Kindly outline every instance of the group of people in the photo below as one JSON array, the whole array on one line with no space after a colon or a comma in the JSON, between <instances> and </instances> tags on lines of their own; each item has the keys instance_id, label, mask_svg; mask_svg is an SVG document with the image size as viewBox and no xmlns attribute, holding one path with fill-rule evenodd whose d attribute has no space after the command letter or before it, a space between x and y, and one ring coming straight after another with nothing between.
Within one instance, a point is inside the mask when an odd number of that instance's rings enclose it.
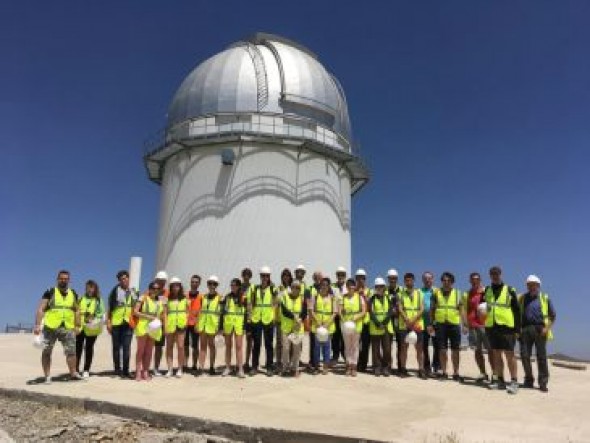
<instances>
[{"instance_id":1,"label":"group of people","mask_svg":"<svg viewBox=\"0 0 590 443\"><path fill-rule=\"evenodd\" d=\"M190 368L197 376L206 372L207 353L210 376L215 374L216 347L225 345L225 366L221 375L253 376L259 373L262 344L265 348L265 374L299 377L303 367L313 374L327 374L343 359L346 376L355 377L358 372L367 372L370 352L373 375L408 377L408 348L415 345L418 377L462 381L459 370L462 335L468 335L480 373L475 382L491 389L504 389L514 395L518 392L517 365L514 350L518 340L525 377L523 387L532 388L535 382L531 364L532 347L536 350L539 390L547 393L549 377L546 348L556 316L553 305L547 294L542 292L540 278L531 274L526 280L526 291L522 294L503 282L501 269L495 265L489 270L490 284L484 287L479 272L470 274L470 289L463 293L455 287L455 276L449 272L441 273L439 287L435 287L433 272L422 273L422 285L416 285L414 273L405 273L400 286L396 269L388 270L386 279L377 276L370 288L365 270L359 269L351 279L344 268L337 268L334 281L320 272L313 272L311 285L305 282L306 268L300 264L293 272L283 269L279 284L273 284L269 267L261 267L258 282L252 282L252 271L247 268L230 282L230 292L224 295L218 292L219 280L214 274L206 279L206 291L200 292L201 276L193 275L186 290L179 278L158 272L143 295L130 286L128 271L117 272L117 284L110 292L106 306L102 301L97 283L89 279L82 298L69 286L69 271L59 271L56 286L45 291L37 311L34 333L41 338L43 369L46 383L50 383L51 354L56 341L62 341L71 378L80 380L90 377L94 345L105 324L112 339L113 366L116 375L130 379L131 341L136 336L135 381L148 381L153 376L182 377ZM309 343L309 359L306 366L301 362L302 342L306 336ZM397 369L393 372L392 345L395 340ZM508 368L510 379L504 379L504 360ZM163 354L166 362L166 372L160 370ZM490 377L486 369L485 353L489 359ZM232 352L236 357L232 367Z\"/></svg>"}]
</instances>

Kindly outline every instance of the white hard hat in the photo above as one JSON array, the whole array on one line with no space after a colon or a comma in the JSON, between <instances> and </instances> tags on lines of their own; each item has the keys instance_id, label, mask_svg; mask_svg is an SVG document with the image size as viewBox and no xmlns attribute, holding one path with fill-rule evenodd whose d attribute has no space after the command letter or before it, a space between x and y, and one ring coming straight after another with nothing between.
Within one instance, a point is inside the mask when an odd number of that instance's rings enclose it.
<instances>
[{"instance_id":1,"label":"white hard hat","mask_svg":"<svg viewBox=\"0 0 590 443\"><path fill-rule=\"evenodd\" d=\"M366 271L363 269L358 269L355 274L355 276L366 276Z\"/></svg>"},{"instance_id":2,"label":"white hard hat","mask_svg":"<svg viewBox=\"0 0 590 443\"><path fill-rule=\"evenodd\" d=\"M390 277L398 277L398 271L395 269L389 269L387 273L387 276Z\"/></svg>"},{"instance_id":3,"label":"white hard hat","mask_svg":"<svg viewBox=\"0 0 590 443\"><path fill-rule=\"evenodd\" d=\"M153 332L154 331L158 331L162 326L162 324L160 320L159 319L155 319L148 323L148 330Z\"/></svg>"},{"instance_id":4,"label":"white hard hat","mask_svg":"<svg viewBox=\"0 0 590 443\"><path fill-rule=\"evenodd\" d=\"M526 280L526 283L536 283L540 285L541 285L541 281L539 277L535 275L529 275Z\"/></svg>"},{"instance_id":5,"label":"white hard hat","mask_svg":"<svg viewBox=\"0 0 590 443\"><path fill-rule=\"evenodd\" d=\"M349 335L355 332L356 332L356 325L354 321L349 321L351 320L344 322L342 325L342 332L347 335Z\"/></svg>"},{"instance_id":6,"label":"white hard hat","mask_svg":"<svg viewBox=\"0 0 590 443\"><path fill-rule=\"evenodd\" d=\"M405 342L412 345L417 343L418 338L416 332L414 331L410 331L406 336L405 338Z\"/></svg>"},{"instance_id":7,"label":"white hard hat","mask_svg":"<svg viewBox=\"0 0 590 443\"><path fill-rule=\"evenodd\" d=\"M170 285L175 284L182 284L181 280L177 277L172 277L169 282Z\"/></svg>"},{"instance_id":8,"label":"white hard hat","mask_svg":"<svg viewBox=\"0 0 590 443\"><path fill-rule=\"evenodd\" d=\"M168 280L168 276L166 272L164 271L158 271L155 277L155 280Z\"/></svg>"},{"instance_id":9,"label":"white hard hat","mask_svg":"<svg viewBox=\"0 0 590 443\"><path fill-rule=\"evenodd\" d=\"M487 303L485 302L483 302L478 305L477 310L479 313L483 314L487 313Z\"/></svg>"},{"instance_id":10,"label":"white hard hat","mask_svg":"<svg viewBox=\"0 0 590 443\"><path fill-rule=\"evenodd\" d=\"M219 282L219 280L217 276L216 275L212 275L207 279L207 283L209 282L213 282L218 284Z\"/></svg>"},{"instance_id":11,"label":"white hard hat","mask_svg":"<svg viewBox=\"0 0 590 443\"><path fill-rule=\"evenodd\" d=\"M347 271L346 270L344 267L341 266L337 268L336 271L337 275L339 273L345 273L345 275Z\"/></svg>"},{"instance_id":12,"label":"white hard hat","mask_svg":"<svg viewBox=\"0 0 590 443\"><path fill-rule=\"evenodd\" d=\"M267 266L263 266L262 268L261 266L259 273L262 274L271 274L271 271L269 267Z\"/></svg>"},{"instance_id":13,"label":"white hard hat","mask_svg":"<svg viewBox=\"0 0 590 443\"><path fill-rule=\"evenodd\" d=\"M44 338L42 334L36 334L33 336L33 340L32 342L33 346L39 349L44 349L45 347Z\"/></svg>"},{"instance_id":14,"label":"white hard hat","mask_svg":"<svg viewBox=\"0 0 590 443\"><path fill-rule=\"evenodd\" d=\"M374 286L385 286L385 284L386 284L384 279L380 277L377 277L374 281Z\"/></svg>"},{"instance_id":15,"label":"white hard hat","mask_svg":"<svg viewBox=\"0 0 590 443\"><path fill-rule=\"evenodd\" d=\"M303 271L305 272L306 270L304 266L305 265L300 264L294 269L297 271Z\"/></svg>"},{"instance_id":16,"label":"white hard hat","mask_svg":"<svg viewBox=\"0 0 590 443\"><path fill-rule=\"evenodd\" d=\"M329 332L326 327L321 326L316 329L316 337L318 342L321 343L326 343L329 339Z\"/></svg>"}]
</instances>

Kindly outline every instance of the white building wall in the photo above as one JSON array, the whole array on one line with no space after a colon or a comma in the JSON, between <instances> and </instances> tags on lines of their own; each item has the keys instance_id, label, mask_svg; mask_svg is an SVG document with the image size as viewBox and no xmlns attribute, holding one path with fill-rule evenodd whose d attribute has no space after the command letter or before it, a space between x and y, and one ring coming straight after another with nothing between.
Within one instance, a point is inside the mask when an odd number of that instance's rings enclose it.
<instances>
[{"instance_id":1,"label":"white building wall","mask_svg":"<svg viewBox=\"0 0 590 443\"><path fill-rule=\"evenodd\" d=\"M338 265L350 269L351 253L350 230L350 176L332 160L304 151L298 154L298 148L282 145L236 143L195 148L181 152L167 161L163 177L157 266L187 283L192 274L199 273L204 279L211 274L219 275L223 291L228 290L230 278L239 277L241 269L247 266L253 270L256 282L259 268L263 265L271 266L273 282L278 283L281 269L285 267L293 268L300 262L307 267L310 282L312 270L325 270L332 277ZM225 166L221 164L220 150L230 147L237 155L233 166Z\"/></svg>"}]
</instances>

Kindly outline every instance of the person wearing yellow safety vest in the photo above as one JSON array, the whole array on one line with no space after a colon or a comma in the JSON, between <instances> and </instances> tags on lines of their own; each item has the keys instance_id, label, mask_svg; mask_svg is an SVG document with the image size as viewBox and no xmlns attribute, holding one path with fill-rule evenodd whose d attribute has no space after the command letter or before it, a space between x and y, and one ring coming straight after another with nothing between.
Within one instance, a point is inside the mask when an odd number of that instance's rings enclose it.
<instances>
[{"instance_id":1,"label":"person wearing yellow safety vest","mask_svg":"<svg viewBox=\"0 0 590 443\"><path fill-rule=\"evenodd\" d=\"M422 274L422 285L419 289L422 294L422 298L424 305L423 320L424 324L424 328L422 332L422 343L423 349L424 369L427 376L438 373L441 367L439 358L440 356L438 341L434 333L434 329L428 327L431 323L430 315L431 313L431 301L436 289L433 285L434 283L434 275L431 271L427 271ZM432 360L430 357L430 343L432 340Z\"/></svg>"},{"instance_id":2,"label":"person wearing yellow safety vest","mask_svg":"<svg viewBox=\"0 0 590 443\"><path fill-rule=\"evenodd\" d=\"M533 346L535 347L538 372L538 383L542 392L548 392L549 372L546 347L547 341L553 339L552 328L556 318L556 314L551 300L546 293L541 292L541 279L535 275L529 275L526 280L527 292L519 297L522 317L522 329L520 347L522 364L525 373L524 388L534 388L534 378L531 363L531 355Z\"/></svg>"},{"instance_id":3,"label":"person wearing yellow safety vest","mask_svg":"<svg viewBox=\"0 0 590 443\"><path fill-rule=\"evenodd\" d=\"M370 329L370 317L368 309L367 309L365 317L363 319L363 325L360 340L360 348L358 362L358 372L366 372L368 364L371 344ZM372 291L366 284L366 273L364 269L358 269L355 275L356 285L356 290L363 300L366 306L368 306Z\"/></svg>"},{"instance_id":4,"label":"person wearing yellow safety vest","mask_svg":"<svg viewBox=\"0 0 590 443\"><path fill-rule=\"evenodd\" d=\"M244 325L246 340L246 349L244 359L244 371L249 372L251 368L250 365L250 361L253 345L253 326L251 320L251 295L256 285L251 282L252 276L252 272L250 268L244 268L241 273L242 281L241 285L242 292L245 296L246 300L245 327Z\"/></svg>"},{"instance_id":5,"label":"person wearing yellow safety vest","mask_svg":"<svg viewBox=\"0 0 590 443\"><path fill-rule=\"evenodd\" d=\"M169 285L169 295L163 310L164 326L164 331L166 335L166 360L168 370L165 377L171 377L174 375L173 368L173 353L174 347L176 344L177 350L178 369L176 373L176 377L181 378L183 374L183 369L185 366L185 355L184 348L185 336L188 319L188 300L184 293L181 281L178 277L171 277Z\"/></svg>"},{"instance_id":6,"label":"person wearing yellow safety vest","mask_svg":"<svg viewBox=\"0 0 590 443\"><path fill-rule=\"evenodd\" d=\"M230 284L230 292L223 301L222 316L222 325L225 338L225 360L226 366L221 376L226 376L230 375L232 346L235 344L235 351L237 375L240 379L245 377L243 365L243 342L245 318L246 306L246 295L242 292L240 279L234 278Z\"/></svg>"},{"instance_id":7,"label":"person wearing yellow safety vest","mask_svg":"<svg viewBox=\"0 0 590 443\"><path fill-rule=\"evenodd\" d=\"M168 275L165 271L158 271L154 279L160 288L160 292L157 296L157 300L162 310L166 304L169 292L167 287ZM163 333L159 335L159 339L155 341L154 349L154 365L153 374L157 377L164 375L164 373L160 371L160 366L162 358L166 335Z\"/></svg>"},{"instance_id":8,"label":"person wearing yellow safety vest","mask_svg":"<svg viewBox=\"0 0 590 443\"><path fill-rule=\"evenodd\" d=\"M123 270L118 272L116 276L118 283L111 291L108 298L107 323L107 329L112 338L112 354L114 370L115 375L125 378L129 378L129 367L131 343L133 335L133 331L129 325L130 317L139 295L136 288L130 288L129 283L129 274L127 270Z\"/></svg>"},{"instance_id":9,"label":"person wearing yellow safety vest","mask_svg":"<svg viewBox=\"0 0 590 443\"><path fill-rule=\"evenodd\" d=\"M307 316L307 306L302 289L302 285L300 281L294 280L291 285L284 293L280 303L281 329L283 347L282 356L283 360L280 375L285 376L292 373L295 377L299 377L299 361L302 348L302 334L304 334L303 323ZM293 340L292 334L299 337L297 340Z\"/></svg>"},{"instance_id":10,"label":"person wearing yellow safety vest","mask_svg":"<svg viewBox=\"0 0 590 443\"><path fill-rule=\"evenodd\" d=\"M356 281L353 279L348 279L346 285L347 289L347 293L343 296L343 300L340 313L341 317L346 360L346 370L345 375L356 377L359 352L359 342L365 316L367 311L366 303L356 290ZM355 327L348 328L348 324Z\"/></svg>"},{"instance_id":11,"label":"person wearing yellow safety vest","mask_svg":"<svg viewBox=\"0 0 590 443\"><path fill-rule=\"evenodd\" d=\"M485 318L486 333L492 350L493 374L491 382L488 386L489 390L504 389L510 394L518 393L517 364L514 352L515 342L520 332L521 318L517 295L515 289L505 284L501 276L502 271L497 265L489 269L491 284L484 290L486 309L480 311L480 315ZM511 378L511 382L506 385L503 375L503 365L502 354L504 354Z\"/></svg>"},{"instance_id":12,"label":"person wearing yellow safety vest","mask_svg":"<svg viewBox=\"0 0 590 443\"><path fill-rule=\"evenodd\" d=\"M439 356L442 372L439 376L440 380L443 381L448 379L447 366L448 368L448 359L447 350L450 342L452 364L453 366L453 380L457 381L461 381L459 373L461 334L461 325L463 314L463 306L460 291L453 287L455 280L454 274L448 272L443 272L441 276L442 287L439 289L434 289L430 305L430 324L427 331L431 334L435 331L435 338L438 342Z\"/></svg>"},{"instance_id":13,"label":"person wearing yellow safety vest","mask_svg":"<svg viewBox=\"0 0 590 443\"><path fill-rule=\"evenodd\" d=\"M152 322L161 321L162 315L162 305L158 302L157 297L162 288L158 282L155 281L150 283L147 293L142 295L135 305L133 313L137 321L134 332L137 340L136 359L136 366L135 381L150 381L151 377L149 372L155 341L159 339L162 334L162 327L154 327Z\"/></svg>"},{"instance_id":14,"label":"person wearing yellow safety vest","mask_svg":"<svg viewBox=\"0 0 590 443\"><path fill-rule=\"evenodd\" d=\"M424 368L423 359L422 333L424 329L423 313L424 309L424 303L421 291L414 287L415 278L414 274L409 272L404 275L404 287L400 293L399 306L399 324L401 344L400 357L401 368L399 370L400 377L408 377L408 372L406 367L407 359L408 346L407 337L413 331L416 335L416 340L415 345L419 377L423 379L427 378Z\"/></svg>"},{"instance_id":15,"label":"person wearing yellow safety vest","mask_svg":"<svg viewBox=\"0 0 590 443\"><path fill-rule=\"evenodd\" d=\"M274 314L277 321L275 328L276 343L275 344L275 356L277 369L277 373L281 371L282 361L282 351L283 347L282 338L282 334L280 324L281 320L280 305L282 297L288 292L293 281L293 277L290 269L286 268L281 271L281 283L278 288L277 295L277 312Z\"/></svg>"},{"instance_id":16,"label":"person wearing yellow safety vest","mask_svg":"<svg viewBox=\"0 0 590 443\"><path fill-rule=\"evenodd\" d=\"M69 287L70 273L62 269L57 276L57 286L47 290L42 297L37 309L34 331L35 335L43 334L43 348L41 360L46 385L52 382L50 374L52 351L56 341L60 341L63 347L71 380L81 380L82 376L76 371L76 334L80 332L81 324L76 292Z\"/></svg>"},{"instance_id":17,"label":"person wearing yellow safety vest","mask_svg":"<svg viewBox=\"0 0 590 443\"><path fill-rule=\"evenodd\" d=\"M335 297L331 286L331 282L329 278L323 277L320 283L319 291L314 300L308 304L308 317L311 317L311 329L310 334L315 335L316 343L313 362L313 366L319 370L320 356L323 360L322 374L327 374L331 365L331 338L335 331L335 317L338 311L338 302ZM324 342L317 332L319 327L327 329L328 334L327 338Z\"/></svg>"},{"instance_id":18,"label":"person wearing yellow safety vest","mask_svg":"<svg viewBox=\"0 0 590 443\"><path fill-rule=\"evenodd\" d=\"M87 280L85 287L85 295L79 300L79 307L81 320L82 330L76 337L76 370L79 374L82 354L83 351L85 357L82 377L87 379L90 375L90 370L93 358L95 342L102 329L105 311L105 307L100 295L98 284L92 280Z\"/></svg>"},{"instance_id":19,"label":"person wearing yellow safety vest","mask_svg":"<svg viewBox=\"0 0 590 443\"><path fill-rule=\"evenodd\" d=\"M374 291L369 300L369 309L370 317L369 330L371 338L372 354L372 359L375 376L385 375L386 377L390 375L391 361L391 340L394 332L392 319L393 309L390 296L386 293L385 279L379 277L374 280Z\"/></svg>"},{"instance_id":20,"label":"person wearing yellow safety vest","mask_svg":"<svg viewBox=\"0 0 590 443\"><path fill-rule=\"evenodd\" d=\"M299 280L302 282L302 287L304 294L305 301L307 306L313 306L316 298L319 292L321 282L324 277L322 271L315 271L312 275L313 284L306 286L303 280ZM314 333L308 334L309 352L309 358L307 368L306 368L309 373L314 374L319 371L319 367L314 362L314 358L316 351L317 340ZM310 332L311 319L309 315L304 322L304 329L306 332Z\"/></svg>"},{"instance_id":21,"label":"person wearing yellow safety vest","mask_svg":"<svg viewBox=\"0 0 590 443\"><path fill-rule=\"evenodd\" d=\"M338 267L335 274L336 276L336 281L332 284L334 300L337 308L334 323L335 330L332 336L332 340L331 347L332 353L331 366L335 366L338 362L341 355L343 359L345 358L344 351L344 343L341 328L341 321L339 312L339 308L341 305L343 296L346 292L346 284L347 272L344 267Z\"/></svg>"},{"instance_id":22,"label":"person wearing yellow safety vest","mask_svg":"<svg viewBox=\"0 0 590 443\"><path fill-rule=\"evenodd\" d=\"M399 311L398 307L400 294L402 289L398 284L398 271L395 269L389 269L387 275L387 281L388 285L386 289L386 294L389 298L393 309L392 316L392 321L396 345L396 356L397 370L399 371L401 367L400 362L400 353L402 340L399 329Z\"/></svg>"},{"instance_id":23,"label":"person wearing yellow safety vest","mask_svg":"<svg viewBox=\"0 0 590 443\"><path fill-rule=\"evenodd\" d=\"M260 284L255 286L250 292L248 312L250 312L250 320L252 324L253 338L252 365L250 369L250 375L254 377L258 372L262 341L264 336L264 342L266 357L265 365L266 373L269 377L273 375L273 342L275 319L277 303L277 293L275 288L271 281L270 267L264 266L260 270Z\"/></svg>"},{"instance_id":24,"label":"person wearing yellow safety vest","mask_svg":"<svg viewBox=\"0 0 590 443\"><path fill-rule=\"evenodd\" d=\"M209 351L209 361L210 365L209 372L211 376L215 375L215 360L216 354L215 337L222 333L221 325L222 303L222 296L216 291L220 281L217 276L211 275L207 280L207 288L208 292L203 297L197 325L197 329L200 335L200 344L199 367L197 375L203 374L208 349Z\"/></svg>"}]
</instances>

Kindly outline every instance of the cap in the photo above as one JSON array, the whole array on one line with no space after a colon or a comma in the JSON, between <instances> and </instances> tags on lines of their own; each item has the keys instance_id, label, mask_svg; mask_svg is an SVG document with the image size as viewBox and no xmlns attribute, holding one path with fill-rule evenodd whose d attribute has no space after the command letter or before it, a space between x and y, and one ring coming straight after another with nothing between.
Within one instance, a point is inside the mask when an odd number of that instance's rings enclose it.
<instances>
[{"instance_id":1,"label":"cap","mask_svg":"<svg viewBox=\"0 0 590 443\"><path fill-rule=\"evenodd\" d=\"M336 269L336 274L342 273L346 274L347 271L346 270L344 267L341 266Z\"/></svg>"},{"instance_id":2,"label":"cap","mask_svg":"<svg viewBox=\"0 0 590 443\"><path fill-rule=\"evenodd\" d=\"M535 275L529 275L526 280L526 283L536 283L540 285L541 285L541 281L539 277Z\"/></svg>"},{"instance_id":3,"label":"cap","mask_svg":"<svg viewBox=\"0 0 590 443\"><path fill-rule=\"evenodd\" d=\"M270 275L271 273L271 271L269 267L268 266L264 266L260 268L260 274L266 274Z\"/></svg>"},{"instance_id":4,"label":"cap","mask_svg":"<svg viewBox=\"0 0 590 443\"><path fill-rule=\"evenodd\" d=\"M304 266L305 265L300 264L294 269L297 271L303 271L305 272L306 270Z\"/></svg>"},{"instance_id":5,"label":"cap","mask_svg":"<svg viewBox=\"0 0 590 443\"><path fill-rule=\"evenodd\" d=\"M366 271L363 269L358 269L355 274L355 276L365 276L366 278Z\"/></svg>"},{"instance_id":6,"label":"cap","mask_svg":"<svg viewBox=\"0 0 590 443\"><path fill-rule=\"evenodd\" d=\"M176 277L172 277L169 282L169 285L176 284L182 284L181 280L178 277L174 276Z\"/></svg>"},{"instance_id":7,"label":"cap","mask_svg":"<svg viewBox=\"0 0 590 443\"><path fill-rule=\"evenodd\" d=\"M374 286L385 286L385 282L383 278L379 277L377 277L374 281Z\"/></svg>"},{"instance_id":8,"label":"cap","mask_svg":"<svg viewBox=\"0 0 590 443\"><path fill-rule=\"evenodd\" d=\"M212 275L207 279L207 283L212 282L216 283L217 284L219 283L219 279L218 278L216 275Z\"/></svg>"},{"instance_id":9,"label":"cap","mask_svg":"<svg viewBox=\"0 0 590 443\"><path fill-rule=\"evenodd\" d=\"M155 280L168 280L168 276L166 272L164 271L158 271L155 277Z\"/></svg>"},{"instance_id":10,"label":"cap","mask_svg":"<svg viewBox=\"0 0 590 443\"><path fill-rule=\"evenodd\" d=\"M390 277L398 277L398 271L395 269L390 269L389 271L388 269L387 276Z\"/></svg>"}]
</instances>

